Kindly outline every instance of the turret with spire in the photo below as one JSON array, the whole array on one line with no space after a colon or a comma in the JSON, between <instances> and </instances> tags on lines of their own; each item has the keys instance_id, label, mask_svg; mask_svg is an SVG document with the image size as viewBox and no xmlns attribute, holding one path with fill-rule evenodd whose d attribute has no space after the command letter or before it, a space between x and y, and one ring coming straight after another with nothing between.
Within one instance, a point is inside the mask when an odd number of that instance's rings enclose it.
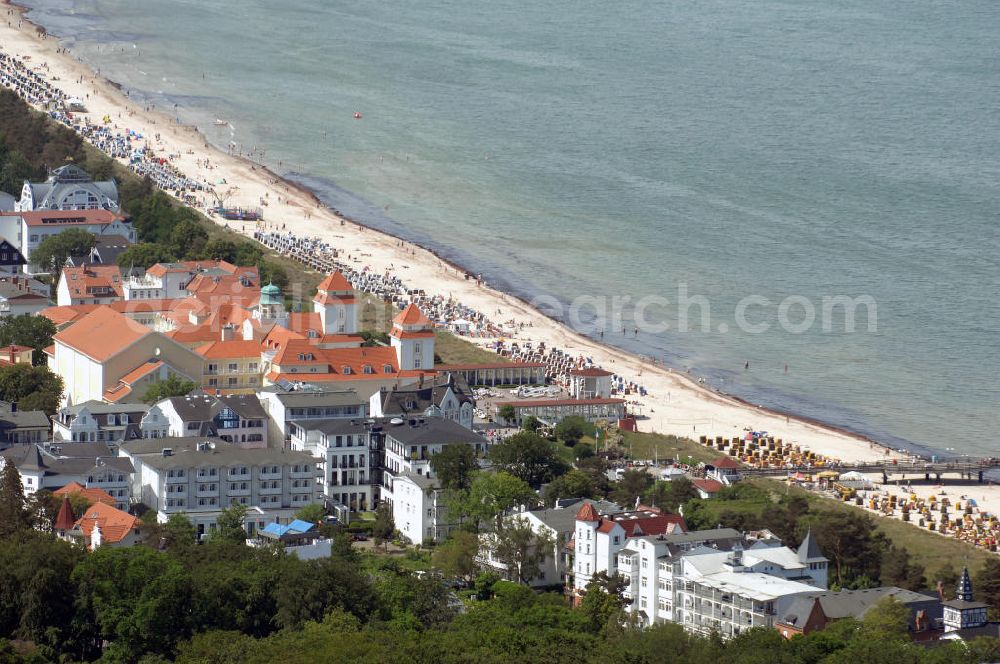
<instances>
[{"instance_id":1,"label":"turret with spire","mask_svg":"<svg viewBox=\"0 0 1000 664\"><path fill-rule=\"evenodd\" d=\"M988 604L974 601L973 588L968 568L964 567L956 588L956 594L955 599L943 602L943 621L946 632L985 626L988 621Z\"/></svg>"}]
</instances>

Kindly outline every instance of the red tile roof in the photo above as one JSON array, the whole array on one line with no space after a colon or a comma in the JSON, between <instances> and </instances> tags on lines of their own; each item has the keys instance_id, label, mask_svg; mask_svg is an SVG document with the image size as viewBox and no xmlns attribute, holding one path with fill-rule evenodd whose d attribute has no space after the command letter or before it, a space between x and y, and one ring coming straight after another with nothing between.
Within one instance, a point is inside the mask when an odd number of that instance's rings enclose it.
<instances>
[{"instance_id":1,"label":"red tile roof","mask_svg":"<svg viewBox=\"0 0 1000 664\"><path fill-rule=\"evenodd\" d=\"M666 534L677 528L682 532L686 532L687 528L682 516L675 514L664 513L651 509L646 509L637 511L625 512L610 515L602 518L597 530L603 533L610 533L616 525L620 525L625 532L625 537Z\"/></svg>"},{"instance_id":2,"label":"red tile roof","mask_svg":"<svg viewBox=\"0 0 1000 664\"><path fill-rule=\"evenodd\" d=\"M498 362L496 363L480 363L458 364L448 364L436 365L435 369L439 371L462 371L491 369L522 368L542 368L546 366L544 362Z\"/></svg>"},{"instance_id":3,"label":"red tile roof","mask_svg":"<svg viewBox=\"0 0 1000 664\"><path fill-rule=\"evenodd\" d=\"M77 521L76 525L89 540L95 525L100 527L103 543L114 543L122 541L133 529L138 527L139 521L136 517L104 503L95 503L86 510L81 518Z\"/></svg>"},{"instance_id":4,"label":"red tile roof","mask_svg":"<svg viewBox=\"0 0 1000 664\"><path fill-rule=\"evenodd\" d=\"M421 326L430 327L432 323L415 304L411 303L399 314L394 318L393 322L400 325L411 326Z\"/></svg>"},{"instance_id":5,"label":"red tile roof","mask_svg":"<svg viewBox=\"0 0 1000 664\"><path fill-rule=\"evenodd\" d=\"M722 489L724 485L716 480L710 479L694 479L691 484L707 493L716 493Z\"/></svg>"},{"instance_id":6,"label":"red tile roof","mask_svg":"<svg viewBox=\"0 0 1000 664\"><path fill-rule=\"evenodd\" d=\"M717 458L708 464L716 468L725 469L737 469L740 467L738 462L731 458L723 456Z\"/></svg>"},{"instance_id":7,"label":"red tile roof","mask_svg":"<svg viewBox=\"0 0 1000 664\"><path fill-rule=\"evenodd\" d=\"M259 357L261 353L261 345L258 341L233 340L228 341L217 341L206 344L195 349L196 353L207 359L252 358Z\"/></svg>"},{"instance_id":8,"label":"red tile roof","mask_svg":"<svg viewBox=\"0 0 1000 664\"><path fill-rule=\"evenodd\" d=\"M47 210L20 212L19 215L29 227L34 226L43 226L48 227L52 226L67 225L109 224L115 221L123 221L125 218L108 210L99 209L97 210Z\"/></svg>"},{"instance_id":9,"label":"red tile roof","mask_svg":"<svg viewBox=\"0 0 1000 664\"><path fill-rule=\"evenodd\" d=\"M117 265L85 265L77 267L64 267L61 279L66 283L69 295L74 300L101 297L122 297L123 293L121 271Z\"/></svg>"},{"instance_id":10,"label":"red tile roof","mask_svg":"<svg viewBox=\"0 0 1000 664\"><path fill-rule=\"evenodd\" d=\"M576 521L595 522L599 521L599 517L595 508L591 503L585 503L577 513L576 517Z\"/></svg>"},{"instance_id":11,"label":"red tile roof","mask_svg":"<svg viewBox=\"0 0 1000 664\"><path fill-rule=\"evenodd\" d=\"M511 405L516 408L521 407L556 406L581 405L605 405L624 404L626 400L615 398L592 398L590 399L550 399L496 402L494 405L500 407L507 405Z\"/></svg>"},{"instance_id":12,"label":"red tile roof","mask_svg":"<svg viewBox=\"0 0 1000 664\"><path fill-rule=\"evenodd\" d=\"M353 292L353 287L340 271L335 271L324 279L318 286L318 291L337 292Z\"/></svg>"},{"instance_id":13,"label":"red tile roof","mask_svg":"<svg viewBox=\"0 0 1000 664\"><path fill-rule=\"evenodd\" d=\"M68 495L64 497L57 516L53 524L55 529L64 531L71 530L76 520L76 518L71 507Z\"/></svg>"},{"instance_id":14,"label":"red tile roof","mask_svg":"<svg viewBox=\"0 0 1000 664\"><path fill-rule=\"evenodd\" d=\"M100 307L67 328L57 333L54 338L56 345L62 344L79 352L98 362L103 362L149 334L154 333L150 329L107 307Z\"/></svg>"},{"instance_id":15,"label":"red tile roof","mask_svg":"<svg viewBox=\"0 0 1000 664\"><path fill-rule=\"evenodd\" d=\"M52 495L61 496L68 496L78 494L82 496L93 504L101 502L113 505L116 503L115 498L102 489L98 488L88 488L74 481L54 491Z\"/></svg>"},{"instance_id":16,"label":"red tile roof","mask_svg":"<svg viewBox=\"0 0 1000 664\"><path fill-rule=\"evenodd\" d=\"M601 369L591 367L593 368L573 369L568 372L572 375L587 377L604 377L613 375L612 373Z\"/></svg>"}]
</instances>

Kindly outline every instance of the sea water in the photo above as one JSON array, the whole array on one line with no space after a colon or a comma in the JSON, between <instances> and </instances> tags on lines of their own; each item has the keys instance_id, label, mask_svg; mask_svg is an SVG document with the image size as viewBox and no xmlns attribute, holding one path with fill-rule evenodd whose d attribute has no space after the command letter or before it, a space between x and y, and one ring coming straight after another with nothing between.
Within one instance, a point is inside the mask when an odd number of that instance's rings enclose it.
<instances>
[{"instance_id":1,"label":"sea water","mask_svg":"<svg viewBox=\"0 0 1000 664\"><path fill-rule=\"evenodd\" d=\"M756 403L830 422L899 445L921 445L973 454L997 453L1000 407L997 298L1000 293L1000 55L995 38L1000 6L988 0L889 3L858 0L603 2L424 1L336 2L329 0L30 0L32 18L67 40L74 53L140 98L199 126L213 144L263 150L267 165L313 188L327 203L353 217L429 247L521 297L547 296L565 304L579 297L662 298L646 310L648 318L671 326L635 331L630 308L603 328L603 340L667 363ZM823 317L823 298L843 295L875 303L874 326L863 307L850 333L841 309ZM707 328L696 305L703 297L711 307Z\"/></svg>"}]
</instances>

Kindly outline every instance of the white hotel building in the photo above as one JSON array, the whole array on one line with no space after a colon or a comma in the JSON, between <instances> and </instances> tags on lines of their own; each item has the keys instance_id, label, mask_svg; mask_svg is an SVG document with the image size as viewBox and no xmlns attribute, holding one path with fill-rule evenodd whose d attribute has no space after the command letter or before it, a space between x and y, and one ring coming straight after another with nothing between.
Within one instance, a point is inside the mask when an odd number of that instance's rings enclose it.
<instances>
[{"instance_id":1,"label":"white hotel building","mask_svg":"<svg viewBox=\"0 0 1000 664\"><path fill-rule=\"evenodd\" d=\"M312 456L299 452L276 449L245 449L236 447L220 439L196 438L168 438L126 442L119 450L119 455L130 459L134 467L133 494L157 513L157 520L164 523L172 514L183 513L192 521L200 535L214 531L222 510L233 504L240 504L248 508L245 526L249 535L271 522L288 523L303 506L319 502L316 479L319 474Z\"/></svg>"},{"instance_id":2,"label":"white hotel building","mask_svg":"<svg viewBox=\"0 0 1000 664\"><path fill-rule=\"evenodd\" d=\"M677 535L632 538L618 556L618 570L626 580L625 598L632 601L628 609L648 625L661 622L675 622L694 633L705 635L715 632L728 639L752 627L773 627L796 598L812 594L827 587L827 560L819 551L810 533L796 552L774 539L747 541L730 528Z\"/></svg>"}]
</instances>

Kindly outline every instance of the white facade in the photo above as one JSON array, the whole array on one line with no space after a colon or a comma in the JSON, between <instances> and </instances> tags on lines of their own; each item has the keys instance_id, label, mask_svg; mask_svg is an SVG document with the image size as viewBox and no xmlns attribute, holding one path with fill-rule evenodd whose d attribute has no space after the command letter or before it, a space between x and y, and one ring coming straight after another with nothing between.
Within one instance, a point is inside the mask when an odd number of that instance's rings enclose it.
<instances>
[{"instance_id":1,"label":"white facade","mask_svg":"<svg viewBox=\"0 0 1000 664\"><path fill-rule=\"evenodd\" d=\"M757 542L745 551L740 538L727 552L698 541L700 533L695 532L679 538L634 537L618 555L617 570L623 575L626 585L624 596L630 603L627 609L647 625L662 622L676 622L693 632L704 635L716 631L725 639L752 627L773 627L777 619L796 597L813 594L827 585L825 558L821 567L802 562L798 553L776 542ZM705 531L706 537L714 531Z\"/></svg>"},{"instance_id":2,"label":"white facade","mask_svg":"<svg viewBox=\"0 0 1000 664\"><path fill-rule=\"evenodd\" d=\"M406 539L413 544L420 545L426 542L441 542L446 538L455 525L447 522L446 509L440 500L442 493L436 481L405 473L394 477L392 489L394 498L392 505L395 526Z\"/></svg>"},{"instance_id":3,"label":"white facade","mask_svg":"<svg viewBox=\"0 0 1000 664\"><path fill-rule=\"evenodd\" d=\"M132 460L136 470L133 483L133 491L145 505L156 511L158 520L163 523L174 513L184 513L197 528L199 535L210 533L216 529L217 520L222 510L235 503L248 507L246 526L249 534L271 522L288 523L303 506L319 502L316 480L318 473L313 460L307 455L281 450L254 449L246 450L233 447L221 442L205 442L192 449L175 450L170 448L146 454L137 452L126 443L118 453ZM168 438L163 445L171 444Z\"/></svg>"},{"instance_id":4,"label":"white facade","mask_svg":"<svg viewBox=\"0 0 1000 664\"><path fill-rule=\"evenodd\" d=\"M317 460L316 466L323 475L317 480L321 493L332 503L341 505L353 511L366 511L374 508L371 460L368 433L361 426L342 426L326 427L324 421L318 421L312 424L308 421L299 421L290 424L292 450L308 453Z\"/></svg>"},{"instance_id":5,"label":"white facade","mask_svg":"<svg viewBox=\"0 0 1000 664\"><path fill-rule=\"evenodd\" d=\"M118 443L127 438L130 431L134 431L142 438L147 439L168 437L169 423L161 410L155 406L146 407L140 404L125 404L114 406L95 401L91 401L74 407L64 408L53 418L53 439L58 441Z\"/></svg>"},{"instance_id":6,"label":"white facade","mask_svg":"<svg viewBox=\"0 0 1000 664\"><path fill-rule=\"evenodd\" d=\"M34 266L31 262L31 255L41 242L47 237L56 235L69 228L77 228L98 236L123 236L133 243L137 240L136 232L130 223L126 223L123 219L118 218L106 223L55 223L43 225L30 225L22 216L20 233L21 241L20 249L22 254L28 262L24 270L29 273L42 273L50 271L51 266ZM7 239L13 242L12 237Z\"/></svg>"}]
</instances>

